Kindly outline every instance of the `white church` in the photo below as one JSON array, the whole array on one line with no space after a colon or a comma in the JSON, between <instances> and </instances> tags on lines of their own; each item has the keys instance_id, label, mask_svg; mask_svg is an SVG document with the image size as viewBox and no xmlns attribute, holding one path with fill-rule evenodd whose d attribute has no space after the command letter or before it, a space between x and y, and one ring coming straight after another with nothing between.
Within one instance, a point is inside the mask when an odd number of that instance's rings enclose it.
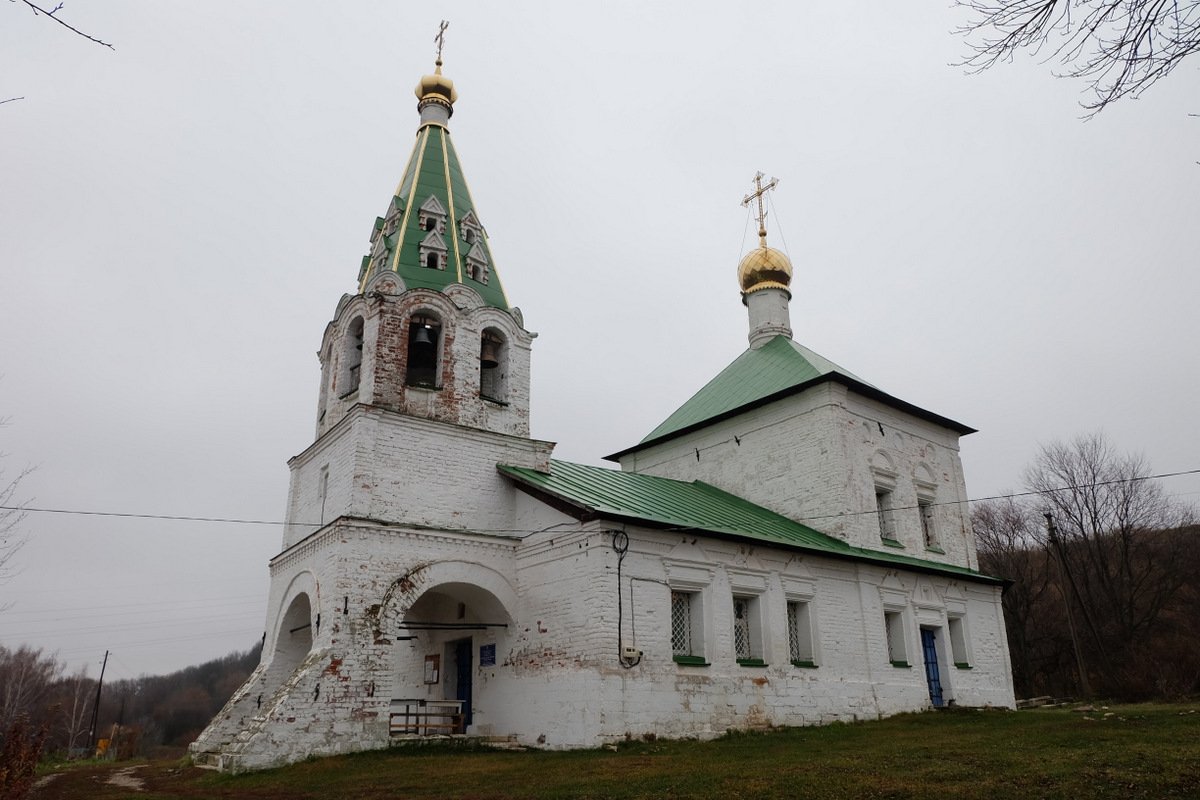
<instances>
[{"instance_id":1,"label":"white church","mask_svg":"<svg viewBox=\"0 0 1200 800\"><path fill-rule=\"evenodd\" d=\"M979 573L958 443L972 428L892 396L793 340L788 316L792 267L784 254L767 246L760 205L759 243L736 271L749 320L749 348L640 441L609 456L619 470L554 460L554 444L528 436L532 334L504 291L483 222L468 190L448 128L457 94L439 61L417 87L419 119L415 145L394 197L375 221L354 294L342 296L320 344L321 380L314 442L293 458L283 548L270 562L270 592L262 662L192 746L195 762L237 772L423 738L466 735L490 742L549 748L592 747L633 737L710 738L731 730L861 720L950 705L1012 707L1014 699L1001 602L1004 581Z\"/></svg>"}]
</instances>

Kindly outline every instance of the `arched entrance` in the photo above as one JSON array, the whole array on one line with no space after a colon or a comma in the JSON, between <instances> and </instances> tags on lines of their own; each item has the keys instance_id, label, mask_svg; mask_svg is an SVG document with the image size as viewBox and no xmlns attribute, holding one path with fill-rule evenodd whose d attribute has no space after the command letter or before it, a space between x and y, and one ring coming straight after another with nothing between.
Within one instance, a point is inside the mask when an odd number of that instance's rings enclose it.
<instances>
[{"instance_id":1,"label":"arched entrance","mask_svg":"<svg viewBox=\"0 0 1200 800\"><path fill-rule=\"evenodd\" d=\"M291 674L312 649L313 640L311 604L307 594L302 592L295 596L280 619L279 628L276 633L274 654L271 664L271 672L277 674Z\"/></svg>"},{"instance_id":2,"label":"arched entrance","mask_svg":"<svg viewBox=\"0 0 1200 800\"><path fill-rule=\"evenodd\" d=\"M397 621L393 715L406 715L395 728L407 734L463 733L487 730L502 701L496 685L497 671L503 669L514 619L509 610L517 599L505 580L492 570L478 566L437 564L430 568L422 591Z\"/></svg>"}]
</instances>

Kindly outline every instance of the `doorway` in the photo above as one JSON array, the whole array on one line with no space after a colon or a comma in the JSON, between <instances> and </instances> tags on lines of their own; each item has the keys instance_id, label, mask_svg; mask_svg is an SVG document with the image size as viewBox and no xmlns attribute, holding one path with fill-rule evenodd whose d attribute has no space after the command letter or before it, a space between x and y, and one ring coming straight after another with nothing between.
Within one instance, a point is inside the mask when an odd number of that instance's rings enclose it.
<instances>
[{"instance_id":1,"label":"doorway","mask_svg":"<svg viewBox=\"0 0 1200 800\"><path fill-rule=\"evenodd\" d=\"M469 637L464 639L455 640L447 643L447 647L450 664L447 670L447 678L453 676L453 692L453 698L462 702L462 712L463 726L469 726L472 721L473 640Z\"/></svg>"},{"instance_id":2,"label":"doorway","mask_svg":"<svg viewBox=\"0 0 1200 800\"><path fill-rule=\"evenodd\" d=\"M943 707L944 703L943 691L941 682L936 640L936 630L924 627L920 629L926 676L931 703L936 708Z\"/></svg>"}]
</instances>

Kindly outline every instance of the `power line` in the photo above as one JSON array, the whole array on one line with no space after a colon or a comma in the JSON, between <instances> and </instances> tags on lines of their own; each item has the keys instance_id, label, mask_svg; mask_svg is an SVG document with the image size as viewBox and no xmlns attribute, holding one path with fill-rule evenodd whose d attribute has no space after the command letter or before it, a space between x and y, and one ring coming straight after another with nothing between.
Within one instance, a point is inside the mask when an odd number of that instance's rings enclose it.
<instances>
[{"instance_id":1,"label":"power line","mask_svg":"<svg viewBox=\"0 0 1200 800\"><path fill-rule=\"evenodd\" d=\"M71 515L220 523L225 524L248 524L282 526L290 524L302 527L323 527L315 523L288 523L284 521L178 515L149 514L132 512L114 512L0 505L0 510L4 510ZM1032 490L957 500L940 501L929 505L956 505L963 502L970 503L1007 499L1120 484L1200 474L1200 468L1074 485L1069 485L1043 490ZM553 528L572 523L558 523L532 532L527 529L441 528L436 529L464 533L497 534L520 534L527 535L548 531ZM804 518L813 520L879 513L877 509L851 511ZM918 506L894 507L892 510L908 510ZM435 529L430 526L421 525L420 529Z\"/></svg>"}]
</instances>

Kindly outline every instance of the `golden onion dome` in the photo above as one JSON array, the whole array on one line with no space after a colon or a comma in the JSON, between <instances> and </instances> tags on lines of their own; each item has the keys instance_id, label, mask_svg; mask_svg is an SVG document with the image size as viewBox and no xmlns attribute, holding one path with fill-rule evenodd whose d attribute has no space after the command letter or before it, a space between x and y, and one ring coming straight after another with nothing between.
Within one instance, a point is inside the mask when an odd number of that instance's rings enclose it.
<instances>
[{"instance_id":1,"label":"golden onion dome","mask_svg":"<svg viewBox=\"0 0 1200 800\"><path fill-rule=\"evenodd\" d=\"M793 273L790 261L783 252L766 246L764 242L741 259L738 270L738 280L743 293L749 293L769 288L789 289Z\"/></svg>"},{"instance_id":2,"label":"golden onion dome","mask_svg":"<svg viewBox=\"0 0 1200 800\"><path fill-rule=\"evenodd\" d=\"M434 74L423 76L415 88L415 93L420 103L433 102L448 106L452 106L457 99L457 93L452 80L442 75L442 63L440 59L436 62Z\"/></svg>"}]
</instances>

